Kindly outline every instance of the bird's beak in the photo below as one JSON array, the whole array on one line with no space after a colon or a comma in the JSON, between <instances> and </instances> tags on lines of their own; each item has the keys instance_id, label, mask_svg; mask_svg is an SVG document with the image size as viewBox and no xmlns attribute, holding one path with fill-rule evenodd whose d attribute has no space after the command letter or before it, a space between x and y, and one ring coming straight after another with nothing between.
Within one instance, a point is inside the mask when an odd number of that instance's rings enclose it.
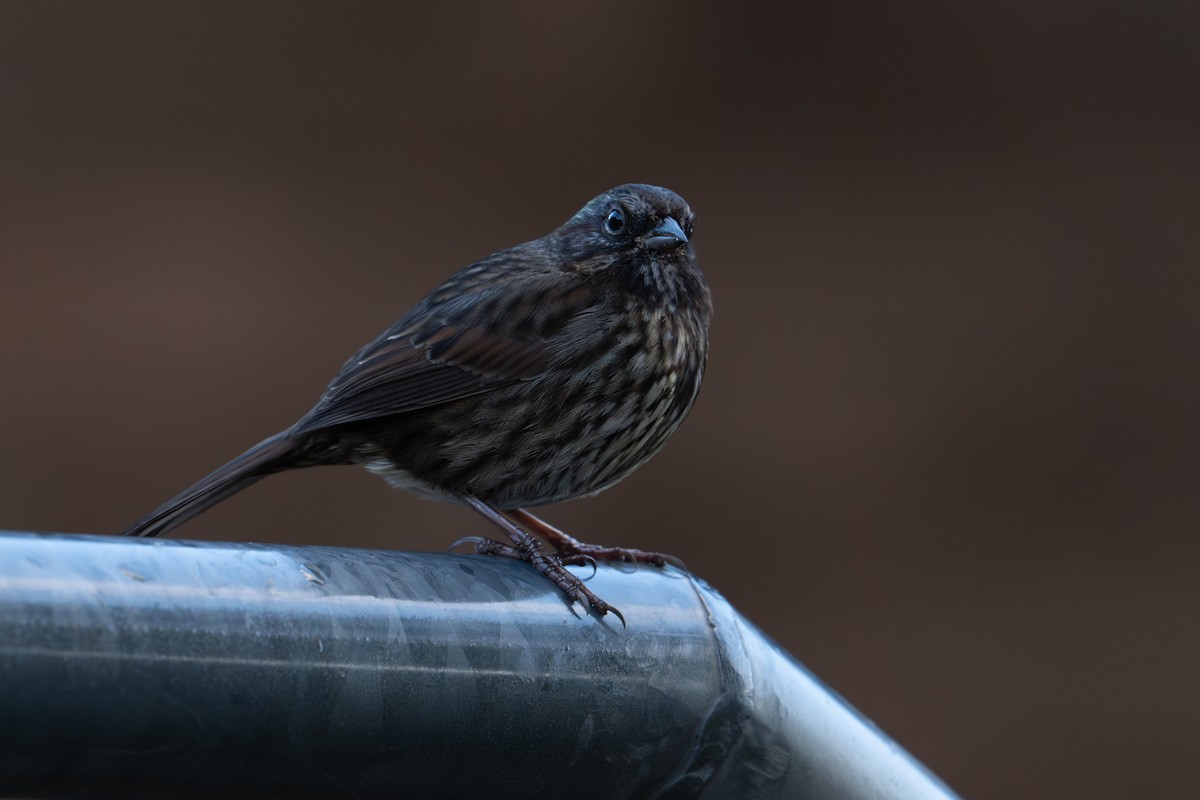
<instances>
[{"instance_id":1,"label":"bird's beak","mask_svg":"<svg viewBox=\"0 0 1200 800\"><path fill-rule=\"evenodd\" d=\"M688 242L687 236L677 221L671 217L667 217L662 223L644 236L643 241L647 247L662 252L668 252Z\"/></svg>"}]
</instances>

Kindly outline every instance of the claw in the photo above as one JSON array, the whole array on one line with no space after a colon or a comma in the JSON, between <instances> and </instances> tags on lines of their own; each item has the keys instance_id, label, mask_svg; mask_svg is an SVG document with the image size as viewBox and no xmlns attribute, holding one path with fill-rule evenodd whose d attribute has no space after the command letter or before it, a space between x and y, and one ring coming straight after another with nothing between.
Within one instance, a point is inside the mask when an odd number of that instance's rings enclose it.
<instances>
[{"instance_id":1,"label":"claw","mask_svg":"<svg viewBox=\"0 0 1200 800\"><path fill-rule=\"evenodd\" d=\"M484 547L489 540L483 537L477 536L466 536L457 540L451 544L447 551L449 553L453 553L457 547L465 543L471 543L475 545L477 554L483 546Z\"/></svg>"},{"instance_id":2,"label":"claw","mask_svg":"<svg viewBox=\"0 0 1200 800\"><path fill-rule=\"evenodd\" d=\"M555 554L564 565L577 566L591 566L593 571L591 575L581 580L589 580L596 575L597 567L597 563L596 559L587 554L575 552L556 552Z\"/></svg>"},{"instance_id":3,"label":"claw","mask_svg":"<svg viewBox=\"0 0 1200 800\"><path fill-rule=\"evenodd\" d=\"M621 621L623 629L627 629L626 621L622 613L616 607L610 606L602 601L600 606L593 605L593 608L601 618L611 612L614 615Z\"/></svg>"},{"instance_id":4,"label":"claw","mask_svg":"<svg viewBox=\"0 0 1200 800\"><path fill-rule=\"evenodd\" d=\"M663 566L669 564L685 572L689 571L685 562L681 559L675 556L668 554L659 554L661 557L661 563L656 564L656 566Z\"/></svg>"},{"instance_id":5,"label":"claw","mask_svg":"<svg viewBox=\"0 0 1200 800\"><path fill-rule=\"evenodd\" d=\"M590 580L595 577L598 570L598 566L596 560L589 555L583 554L582 557L586 565L590 565L592 568L592 574L586 578L583 578L584 581Z\"/></svg>"}]
</instances>

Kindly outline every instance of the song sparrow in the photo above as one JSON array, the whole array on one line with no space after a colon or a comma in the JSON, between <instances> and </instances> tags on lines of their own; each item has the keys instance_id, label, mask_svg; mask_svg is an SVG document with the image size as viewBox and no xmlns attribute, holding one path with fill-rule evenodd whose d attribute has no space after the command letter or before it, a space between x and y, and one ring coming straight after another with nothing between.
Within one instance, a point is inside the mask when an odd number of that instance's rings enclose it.
<instances>
[{"instance_id":1,"label":"song sparrow","mask_svg":"<svg viewBox=\"0 0 1200 800\"><path fill-rule=\"evenodd\" d=\"M323 464L359 464L422 497L467 503L504 532L512 544L470 536L478 552L520 558L551 579L573 600L588 603L599 614L620 612L597 597L562 564L584 564L595 559L630 559L663 565L661 554L582 544L522 509L597 493L619 481L661 448L690 410L699 389L707 355L711 298L690 244L694 216L681 196L659 187L631 183L599 195L550 235L492 254L452 276L344 365L315 407L290 428L263 441L163 505L124 532L128 535L155 536L166 532L270 473ZM557 549L552 556L527 531L544 535Z\"/></svg>"}]
</instances>

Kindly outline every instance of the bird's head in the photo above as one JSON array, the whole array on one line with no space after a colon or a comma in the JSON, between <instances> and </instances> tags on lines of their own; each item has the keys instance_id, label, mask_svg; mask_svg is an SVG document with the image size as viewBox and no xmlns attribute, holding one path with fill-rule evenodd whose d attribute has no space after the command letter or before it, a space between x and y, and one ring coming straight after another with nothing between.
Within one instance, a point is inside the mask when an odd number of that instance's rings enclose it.
<instances>
[{"instance_id":1,"label":"bird's head","mask_svg":"<svg viewBox=\"0 0 1200 800\"><path fill-rule=\"evenodd\" d=\"M692 247L694 215L683 197L668 189L644 184L624 184L595 197L552 235L559 249L563 269L608 277L619 282L635 293L662 296L672 296L691 289L694 282L702 283Z\"/></svg>"}]
</instances>

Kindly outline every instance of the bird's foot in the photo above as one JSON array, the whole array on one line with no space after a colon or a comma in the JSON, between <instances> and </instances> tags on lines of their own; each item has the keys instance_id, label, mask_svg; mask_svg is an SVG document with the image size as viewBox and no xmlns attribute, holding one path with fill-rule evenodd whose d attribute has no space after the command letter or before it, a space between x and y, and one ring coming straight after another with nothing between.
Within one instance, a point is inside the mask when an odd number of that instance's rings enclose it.
<instances>
[{"instance_id":1,"label":"bird's foot","mask_svg":"<svg viewBox=\"0 0 1200 800\"><path fill-rule=\"evenodd\" d=\"M686 571L686 565L677 557L667 554L630 548L595 545L582 542L523 509L513 509L502 513L513 521L528 530L544 538L555 547L556 554L565 564L576 565L599 562L641 563L661 567L670 564Z\"/></svg>"},{"instance_id":2,"label":"bird's foot","mask_svg":"<svg viewBox=\"0 0 1200 800\"><path fill-rule=\"evenodd\" d=\"M588 588L580 578L569 572L561 559L546 550L542 543L499 514L494 512L496 518L484 513L513 540L511 545L483 537L465 537L455 542L451 549L465 543L474 543L476 553L519 559L528 563L562 590L572 602L578 602L585 607L589 607L600 617L612 612L626 628L626 621L621 611L600 598ZM581 554L581 560L572 563L584 564L588 563L587 557Z\"/></svg>"}]
</instances>

